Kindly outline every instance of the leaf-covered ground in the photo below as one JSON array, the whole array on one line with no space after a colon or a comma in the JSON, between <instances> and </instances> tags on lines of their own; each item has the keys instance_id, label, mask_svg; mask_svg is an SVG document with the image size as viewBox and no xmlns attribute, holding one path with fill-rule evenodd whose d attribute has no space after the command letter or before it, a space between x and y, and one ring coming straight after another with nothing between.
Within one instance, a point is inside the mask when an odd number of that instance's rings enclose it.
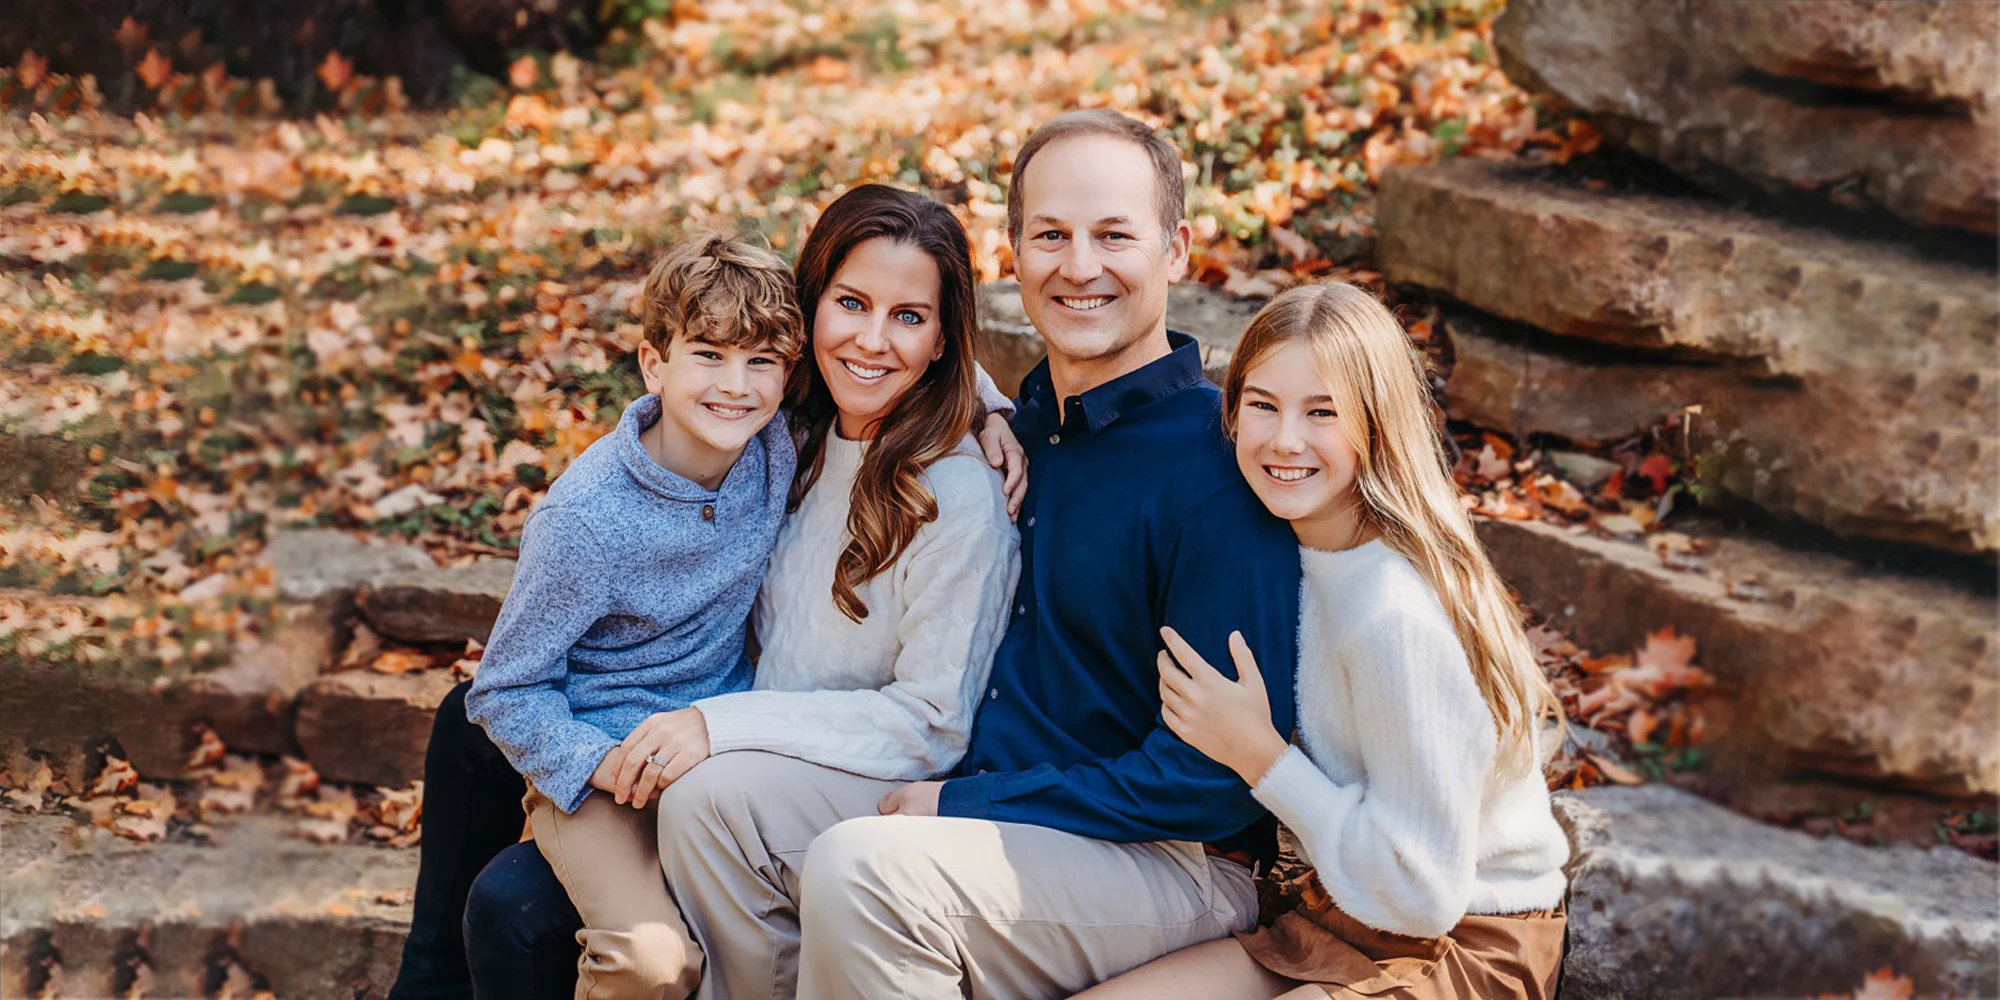
<instances>
[{"instance_id":1,"label":"leaf-covered ground","mask_svg":"<svg viewBox=\"0 0 2000 1000\"><path fill-rule=\"evenodd\" d=\"M394 82L358 78L337 54L320 67L322 113L290 117L257 81L175 73L137 24L114 40L132 56L134 113L106 110L99 81L53 76L32 52L0 80L0 431L11 443L0 470L8 511L0 553L0 651L89 659L124 641L169 665L224 657L230 636L256 627L269 589L252 557L275 526L319 523L417 538L447 560L508 551L533 500L639 389L627 357L639 334L631 304L649 256L690 227L758 230L784 252L844 185L878 180L922 189L953 206L972 233L982 278L1009 275L1003 200L1012 151L1037 123L1069 107L1108 105L1155 121L1186 153L1198 280L1265 294L1307 273L1368 271L1372 182L1389 164L1545 149L1560 157L1592 140L1584 129L1545 127L1533 102L1499 73L1487 35L1496 4L1270 1L1229 5L1080 0L1061 3L884 0L811 13L790 6L680 5L672 16L617 33L596 58L524 56L502 82L477 81L451 110L410 110Z\"/></svg>"}]
</instances>

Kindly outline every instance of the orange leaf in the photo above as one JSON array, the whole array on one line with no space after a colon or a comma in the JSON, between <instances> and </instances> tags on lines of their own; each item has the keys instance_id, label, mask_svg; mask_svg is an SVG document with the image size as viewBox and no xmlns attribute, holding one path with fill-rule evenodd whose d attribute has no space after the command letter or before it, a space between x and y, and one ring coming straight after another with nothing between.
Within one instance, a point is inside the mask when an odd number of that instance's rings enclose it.
<instances>
[{"instance_id":1,"label":"orange leaf","mask_svg":"<svg viewBox=\"0 0 2000 1000\"><path fill-rule=\"evenodd\" d=\"M35 89L48 75L48 61L31 49L24 50L17 66L16 75L17 82L25 89Z\"/></svg>"},{"instance_id":2,"label":"orange leaf","mask_svg":"<svg viewBox=\"0 0 2000 1000\"><path fill-rule=\"evenodd\" d=\"M517 90L526 90L533 86L540 78L540 68L533 56L523 55L510 65L508 72L509 83Z\"/></svg>"},{"instance_id":3,"label":"orange leaf","mask_svg":"<svg viewBox=\"0 0 2000 1000\"><path fill-rule=\"evenodd\" d=\"M1596 754L1586 754L1589 760L1606 779L1621 785L1635 785L1645 782L1643 776L1615 762Z\"/></svg>"},{"instance_id":4,"label":"orange leaf","mask_svg":"<svg viewBox=\"0 0 2000 1000\"><path fill-rule=\"evenodd\" d=\"M1648 634L1646 645L1635 654L1635 662L1642 666L1657 666L1673 669L1683 669L1691 664L1697 648L1696 640L1691 636L1679 636L1674 628L1670 626Z\"/></svg>"},{"instance_id":5,"label":"orange leaf","mask_svg":"<svg viewBox=\"0 0 2000 1000\"><path fill-rule=\"evenodd\" d=\"M391 650L377 657L370 665L371 670L386 674L397 675L427 668L432 664L431 656L409 650Z\"/></svg>"},{"instance_id":6,"label":"orange leaf","mask_svg":"<svg viewBox=\"0 0 2000 1000\"><path fill-rule=\"evenodd\" d=\"M126 16L113 36L114 41L120 49L128 54L135 53L147 44L150 29L140 25L131 17Z\"/></svg>"},{"instance_id":7,"label":"orange leaf","mask_svg":"<svg viewBox=\"0 0 2000 1000\"><path fill-rule=\"evenodd\" d=\"M1673 463L1666 455L1654 454L1645 459L1638 468L1639 474L1650 479L1656 493L1665 491L1674 471Z\"/></svg>"},{"instance_id":8,"label":"orange leaf","mask_svg":"<svg viewBox=\"0 0 2000 1000\"><path fill-rule=\"evenodd\" d=\"M1636 744L1649 742L1652 735L1659 723L1658 717L1644 707L1634 710L1626 719L1627 734L1630 741Z\"/></svg>"},{"instance_id":9,"label":"orange leaf","mask_svg":"<svg viewBox=\"0 0 2000 1000\"><path fill-rule=\"evenodd\" d=\"M329 91L338 92L344 89L353 78L353 63L351 59L344 58L337 52L330 50L318 69L317 74L321 82Z\"/></svg>"},{"instance_id":10,"label":"orange leaf","mask_svg":"<svg viewBox=\"0 0 2000 1000\"><path fill-rule=\"evenodd\" d=\"M149 89L158 90L171 78L173 70L172 62L154 49L149 48L146 55L136 69L136 73L143 84Z\"/></svg>"},{"instance_id":11,"label":"orange leaf","mask_svg":"<svg viewBox=\"0 0 2000 1000\"><path fill-rule=\"evenodd\" d=\"M849 68L846 62L829 55L820 55L810 65L807 70L808 76L815 82L823 84L837 83L847 79L849 75Z\"/></svg>"},{"instance_id":12,"label":"orange leaf","mask_svg":"<svg viewBox=\"0 0 2000 1000\"><path fill-rule=\"evenodd\" d=\"M1914 984L1910 978L1896 975L1890 967L1884 967L1864 977L1862 988L1854 994L1854 1000L1911 1000L1914 994Z\"/></svg>"}]
</instances>

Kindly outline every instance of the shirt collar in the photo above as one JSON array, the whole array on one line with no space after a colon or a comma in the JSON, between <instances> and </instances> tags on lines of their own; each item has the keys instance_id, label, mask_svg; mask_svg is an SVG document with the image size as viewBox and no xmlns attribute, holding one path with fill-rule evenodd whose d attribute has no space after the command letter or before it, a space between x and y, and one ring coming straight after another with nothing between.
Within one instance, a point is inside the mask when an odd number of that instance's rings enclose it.
<instances>
[{"instance_id":1,"label":"shirt collar","mask_svg":"<svg viewBox=\"0 0 2000 1000\"><path fill-rule=\"evenodd\" d=\"M655 393L644 393L626 407L616 429L618 452L622 464L633 478L648 489L672 499L694 501L708 501L718 497L719 491L706 489L699 484L658 464L645 449L640 434L661 418L661 401Z\"/></svg>"},{"instance_id":2,"label":"shirt collar","mask_svg":"<svg viewBox=\"0 0 2000 1000\"><path fill-rule=\"evenodd\" d=\"M1192 335L1169 329L1167 333L1170 349L1167 355L1074 397L1083 420L1091 433L1097 433L1127 413L1199 383L1204 377L1200 344ZM1055 400L1048 359L1044 358L1023 380L1023 397L1040 399L1061 425L1071 417L1067 408L1068 400Z\"/></svg>"}]
</instances>

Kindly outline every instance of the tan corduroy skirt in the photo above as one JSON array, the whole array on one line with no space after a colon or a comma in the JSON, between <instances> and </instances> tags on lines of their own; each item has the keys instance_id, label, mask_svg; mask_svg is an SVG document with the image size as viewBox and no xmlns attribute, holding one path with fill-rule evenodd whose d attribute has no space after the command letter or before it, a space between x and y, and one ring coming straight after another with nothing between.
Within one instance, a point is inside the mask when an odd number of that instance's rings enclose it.
<instances>
[{"instance_id":1,"label":"tan corduroy skirt","mask_svg":"<svg viewBox=\"0 0 2000 1000\"><path fill-rule=\"evenodd\" d=\"M1566 917L1556 910L1493 916L1469 915L1441 938L1419 939L1369 928L1337 908L1314 877L1293 900L1295 904L1268 926L1235 935L1253 959L1270 971L1294 980L1319 985L1335 1000L1364 997L1404 1000L1550 1000L1561 963Z\"/></svg>"}]
</instances>

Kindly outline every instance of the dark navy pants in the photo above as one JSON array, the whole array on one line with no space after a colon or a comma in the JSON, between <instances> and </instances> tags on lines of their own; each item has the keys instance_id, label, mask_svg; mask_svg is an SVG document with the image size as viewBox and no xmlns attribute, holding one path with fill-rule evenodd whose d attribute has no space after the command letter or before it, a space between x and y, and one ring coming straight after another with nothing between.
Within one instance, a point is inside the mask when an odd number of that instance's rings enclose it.
<instances>
[{"instance_id":1,"label":"dark navy pants","mask_svg":"<svg viewBox=\"0 0 2000 1000\"><path fill-rule=\"evenodd\" d=\"M420 870L414 895L412 924L390 1000L551 998L573 997L581 918L535 845L519 842L524 820L521 804L526 785L482 730L465 718L466 683L451 690L436 714L426 754Z\"/></svg>"}]
</instances>

